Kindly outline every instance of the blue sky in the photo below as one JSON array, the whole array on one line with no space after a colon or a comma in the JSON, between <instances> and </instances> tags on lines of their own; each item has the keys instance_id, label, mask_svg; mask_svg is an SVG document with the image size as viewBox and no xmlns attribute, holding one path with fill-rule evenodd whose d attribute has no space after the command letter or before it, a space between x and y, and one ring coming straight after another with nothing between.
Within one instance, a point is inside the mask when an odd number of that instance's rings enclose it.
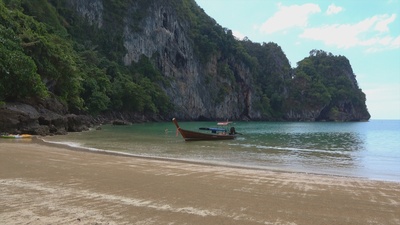
<instances>
[{"instance_id":1,"label":"blue sky","mask_svg":"<svg viewBox=\"0 0 400 225\"><path fill-rule=\"evenodd\" d=\"M220 25L233 31L234 35L239 38L248 37L251 41L261 43L275 42L280 45L291 63L292 67L296 66L297 62L308 56L312 49L324 50L335 55L342 55L348 58L359 85L368 98L366 103L372 119L400 119L400 0L284 0L280 1L264 0L195 0L200 7Z\"/></svg>"}]
</instances>

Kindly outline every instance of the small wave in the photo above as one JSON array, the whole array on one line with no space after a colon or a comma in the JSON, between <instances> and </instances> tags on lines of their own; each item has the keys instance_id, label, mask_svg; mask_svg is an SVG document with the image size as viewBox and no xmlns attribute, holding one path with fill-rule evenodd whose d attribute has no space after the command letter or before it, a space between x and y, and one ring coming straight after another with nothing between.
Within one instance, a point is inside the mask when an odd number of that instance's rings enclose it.
<instances>
[{"instance_id":1,"label":"small wave","mask_svg":"<svg viewBox=\"0 0 400 225\"><path fill-rule=\"evenodd\" d=\"M305 152L311 152L315 153L316 152L321 153L338 154L347 155L350 153L347 151L336 149L329 150L319 149L311 149L297 148L291 147L273 146L269 146L250 144L232 144L230 145L237 146L241 146L247 148L265 149L272 150L288 151Z\"/></svg>"},{"instance_id":2,"label":"small wave","mask_svg":"<svg viewBox=\"0 0 400 225\"><path fill-rule=\"evenodd\" d=\"M118 155L133 156L139 156L141 155L136 155L134 154L117 151L108 150L100 149L92 147L87 147L77 142L74 142L50 141L42 139L40 140L47 144L51 144L63 146L67 146L73 148L73 149L90 151L95 152L105 153Z\"/></svg>"},{"instance_id":3,"label":"small wave","mask_svg":"<svg viewBox=\"0 0 400 225\"><path fill-rule=\"evenodd\" d=\"M38 139L46 144L62 146L66 146L76 150L88 151L98 153L114 155L120 156L133 157L145 159L159 160L163 160L175 162L189 163L194 164L205 165L226 167L235 168L249 169L266 170L266 169L276 171L285 171L290 172L291 170L287 168L285 169L277 167L272 167L256 165L244 163L227 161L223 160L217 160L219 159L214 160L209 158L199 157L188 157L160 156L149 154L136 154L130 153L114 150L108 150L100 149L92 147L85 147L80 143L76 142L54 141L50 141L42 139ZM207 145L202 146L207 148Z\"/></svg>"},{"instance_id":4,"label":"small wave","mask_svg":"<svg viewBox=\"0 0 400 225\"><path fill-rule=\"evenodd\" d=\"M65 145L70 147L77 148L84 148L80 143L74 142L63 142L49 141L42 139L41 139L43 142L51 144Z\"/></svg>"},{"instance_id":5,"label":"small wave","mask_svg":"<svg viewBox=\"0 0 400 225\"><path fill-rule=\"evenodd\" d=\"M142 153L144 154L136 154L130 153L114 150L110 150L100 149L92 147L86 147L81 144L77 142L72 142L54 141L50 141L42 139L38 139L47 144L62 146L66 146L76 150L88 151L107 154L123 156L140 158L147 159L164 160L182 162L203 164L212 165L228 166L231 164L224 164L226 163L216 161L216 162L211 161L207 160L203 160L200 158L188 158L170 157L166 157Z\"/></svg>"}]
</instances>

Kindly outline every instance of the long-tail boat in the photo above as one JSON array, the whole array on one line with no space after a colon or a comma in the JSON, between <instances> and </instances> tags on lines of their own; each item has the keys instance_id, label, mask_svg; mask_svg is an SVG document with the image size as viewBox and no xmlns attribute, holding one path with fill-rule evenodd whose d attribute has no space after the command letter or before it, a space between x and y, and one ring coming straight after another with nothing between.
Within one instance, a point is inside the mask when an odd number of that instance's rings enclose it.
<instances>
[{"instance_id":1,"label":"long-tail boat","mask_svg":"<svg viewBox=\"0 0 400 225\"><path fill-rule=\"evenodd\" d=\"M179 132L185 140L186 141L210 140L225 140L234 139L237 135L233 127L233 133L227 134L225 129L215 128L199 128L202 130L208 130L212 132L210 133L206 133L187 130L180 128L179 124L175 118L172 119L172 120L176 127ZM225 131L225 132L223 132L217 133L220 131Z\"/></svg>"}]
</instances>

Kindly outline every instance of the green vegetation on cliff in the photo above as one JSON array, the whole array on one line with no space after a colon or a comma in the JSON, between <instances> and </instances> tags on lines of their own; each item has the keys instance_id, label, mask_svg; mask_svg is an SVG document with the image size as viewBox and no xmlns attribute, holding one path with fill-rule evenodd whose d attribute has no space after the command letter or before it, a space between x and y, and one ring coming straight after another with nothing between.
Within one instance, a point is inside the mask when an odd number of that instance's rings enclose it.
<instances>
[{"instance_id":1,"label":"green vegetation on cliff","mask_svg":"<svg viewBox=\"0 0 400 225\"><path fill-rule=\"evenodd\" d=\"M325 120L333 120L340 119L339 111L346 112L355 111L354 114L369 116L365 103L366 97L359 87L352 70L350 63L346 57L342 56L335 56L320 50L311 50L310 56L299 62L294 74L295 75L291 83L291 89L288 102L294 103L287 106L298 110L302 108L319 109L324 109L318 119Z\"/></svg>"},{"instance_id":2,"label":"green vegetation on cliff","mask_svg":"<svg viewBox=\"0 0 400 225\"><path fill-rule=\"evenodd\" d=\"M19 11L11 12L6 8L4 7L4 3L0 2L0 101L9 100L15 100L33 96L45 97L47 94L45 87L38 72L38 69L35 61L24 52L24 47L28 48L36 43L31 39L34 39L33 29L39 32L43 32L44 27L39 25L31 18L26 16Z\"/></svg>"},{"instance_id":3,"label":"green vegetation on cliff","mask_svg":"<svg viewBox=\"0 0 400 225\"><path fill-rule=\"evenodd\" d=\"M104 9L101 26L82 17L71 5L71 1L63 0L0 0L0 102L17 101L54 96L68 107L70 112L98 114L113 111L119 111L167 115L175 110L169 98L162 88L168 86L171 78L164 77L155 59L159 53L150 58L142 55L138 61L127 66L122 62L126 51L124 44L124 20L128 12L127 7L132 4L139 9L129 15L131 20L129 29L134 32L142 32L140 24L152 4L164 4L175 9L178 18L187 23L190 29L186 31L196 56L201 65L205 66L217 55L217 78L204 75L205 84L213 84L218 88L210 89L213 104L217 104L223 101L227 93L238 89L243 79L236 72L238 63L249 69L251 75L250 79L255 95L248 104L253 104L253 110L260 112L262 119L271 120L302 120L305 111L318 112L315 120L369 120L369 114L365 105L365 95L359 88L349 62L344 56L334 56L330 53L314 50L293 69L281 48L275 43L254 43L247 39L242 41L236 40L229 29L224 28L211 18L192 0L173 0L169 1L155 0L139 0L135 1L113 0L102 1ZM356 118L345 118L345 112L356 114ZM230 83L229 87L218 82ZM251 113L244 111L245 117Z\"/></svg>"},{"instance_id":4,"label":"green vegetation on cliff","mask_svg":"<svg viewBox=\"0 0 400 225\"><path fill-rule=\"evenodd\" d=\"M0 101L18 101L30 98L45 97L50 93L54 94L58 99L66 104L71 112L89 112L95 114L112 110L162 114L170 111L172 107L167 97L156 83L151 82L160 76L148 60L144 59L129 68L122 65L121 58L122 45L120 27L116 27L111 23L113 15L108 15L109 21L108 27L114 32L99 29L86 23L70 10L64 7L65 1L51 1L60 8L55 8L46 0L35 1L23 0L8 0L4 2L0 0L0 31L1 35L0 58ZM117 7L117 1L110 1L110 8L122 11L121 6ZM63 17L57 10L64 12L68 17ZM119 12L106 11L115 15ZM72 26L71 22L78 23ZM120 5L125 1L119 1ZM111 34L111 38L107 34Z\"/></svg>"}]
</instances>

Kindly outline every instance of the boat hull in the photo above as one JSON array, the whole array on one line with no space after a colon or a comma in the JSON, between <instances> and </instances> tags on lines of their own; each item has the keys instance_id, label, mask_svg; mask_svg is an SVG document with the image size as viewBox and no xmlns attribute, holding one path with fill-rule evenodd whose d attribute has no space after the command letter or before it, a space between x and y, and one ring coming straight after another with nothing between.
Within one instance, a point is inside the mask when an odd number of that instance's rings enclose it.
<instances>
[{"instance_id":1,"label":"boat hull","mask_svg":"<svg viewBox=\"0 0 400 225\"><path fill-rule=\"evenodd\" d=\"M186 141L192 141L211 140L230 140L235 138L236 137L235 135L221 134L216 134L212 133L210 134L206 133L198 132L187 130L180 128L175 118L172 120L179 132L185 140Z\"/></svg>"},{"instance_id":2,"label":"boat hull","mask_svg":"<svg viewBox=\"0 0 400 225\"><path fill-rule=\"evenodd\" d=\"M185 141L189 141L208 140L227 140L234 139L235 137L235 135L217 134L210 134L198 132L191 131L182 129L183 128L178 128L178 130L182 136L185 140Z\"/></svg>"}]
</instances>

